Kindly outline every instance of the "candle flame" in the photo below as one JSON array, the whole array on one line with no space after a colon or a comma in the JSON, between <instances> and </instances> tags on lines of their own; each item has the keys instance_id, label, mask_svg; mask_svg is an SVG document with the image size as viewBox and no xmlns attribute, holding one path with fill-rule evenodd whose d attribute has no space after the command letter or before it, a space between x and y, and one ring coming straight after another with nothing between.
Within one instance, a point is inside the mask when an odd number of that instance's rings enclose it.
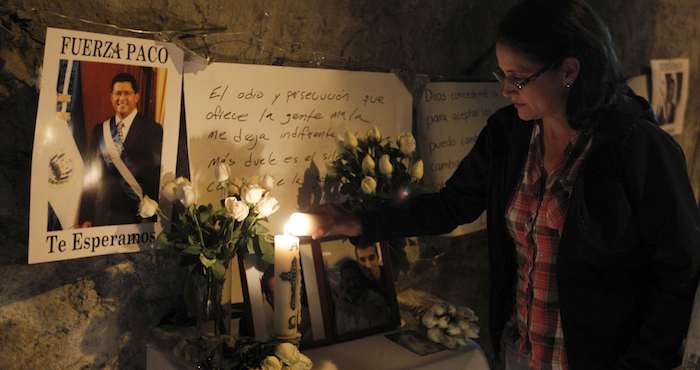
<instances>
[{"instance_id":1,"label":"candle flame","mask_svg":"<svg viewBox=\"0 0 700 370\"><path fill-rule=\"evenodd\" d=\"M300 213L295 211L290 217L284 228L284 233L288 235L302 236L306 236L311 235L312 227L312 217L308 214Z\"/></svg>"}]
</instances>

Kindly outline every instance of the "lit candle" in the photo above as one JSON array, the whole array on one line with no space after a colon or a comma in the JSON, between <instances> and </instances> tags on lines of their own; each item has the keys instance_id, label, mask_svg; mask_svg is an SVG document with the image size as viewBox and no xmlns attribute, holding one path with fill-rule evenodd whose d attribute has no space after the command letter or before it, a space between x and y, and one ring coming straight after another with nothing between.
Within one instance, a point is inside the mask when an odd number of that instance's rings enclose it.
<instances>
[{"instance_id":1,"label":"lit candle","mask_svg":"<svg viewBox=\"0 0 700 370\"><path fill-rule=\"evenodd\" d=\"M275 235L274 240L275 285L274 286L274 333L277 338L293 338L299 335L298 332L300 305L300 293L301 270L299 252L299 238L291 235Z\"/></svg>"},{"instance_id":2,"label":"lit candle","mask_svg":"<svg viewBox=\"0 0 700 370\"><path fill-rule=\"evenodd\" d=\"M296 212L291 215L287 224L285 227L285 233L297 236L310 236L316 224L314 217L312 214Z\"/></svg>"}]
</instances>

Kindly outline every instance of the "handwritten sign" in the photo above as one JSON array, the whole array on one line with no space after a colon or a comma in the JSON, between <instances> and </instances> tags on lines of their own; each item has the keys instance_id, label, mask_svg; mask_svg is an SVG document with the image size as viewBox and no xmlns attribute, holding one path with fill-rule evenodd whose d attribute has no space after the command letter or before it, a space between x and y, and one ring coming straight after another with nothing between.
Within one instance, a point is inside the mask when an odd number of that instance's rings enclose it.
<instances>
[{"instance_id":1,"label":"handwritten sign","mask_svg":"<svg viewBox=\"0 0 700 370\"><path fill-rule=\"evenodd\" d=\"M397 77L391 74L252 65L216 63L206 66L193 63L185 63L185 105L191 178L196 190L199 203L217 202L221 195L215 180L214 167L221 162L229 164L233 176L273 175L277 182L272 194L281 201L280 210L270 218L270 228L273 233L282 233L283 225L293 211L317 203L321 194L320 180L325 176L327 163L337 156L336 136L348 130L362 136L373 126L378 126L384 135L395 137L402 132L411 131L411 96Z\"/></svg>"},{"instance_id":2,"label":"handwritten sign","mask_svg":"<svg viewBox=\"0 0 700 370\"><path fill-rule=\"evenodd\" d=\"M480 132L485 125L488 117L499 108L508 104L507 100L501 96L499 84L488 82L471 82L465 83L441 82L427 84L418 106L417 125L420 151L425 163L425 185L429 190L436 191L440 189L454 172L461 161L472 148ZM450 235L459 235L483 229L485 225L485 218L483 214L478 220L470 224L458 227Z\"/></svg>"}]
</instances>

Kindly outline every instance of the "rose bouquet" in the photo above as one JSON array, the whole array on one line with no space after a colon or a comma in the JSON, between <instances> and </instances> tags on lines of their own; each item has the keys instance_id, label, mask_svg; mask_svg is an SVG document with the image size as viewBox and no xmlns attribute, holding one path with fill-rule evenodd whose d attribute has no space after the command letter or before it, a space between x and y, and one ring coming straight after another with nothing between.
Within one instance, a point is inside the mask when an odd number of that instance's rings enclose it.
<instances>
[{"instance_id":1,"label":"rose bouquet","mask_svg":"<svg viewBox=\"0 0 700 370\"><path fill-rule=\"evenodd\" d=\"M419 190L419 184L422 179L424 170L423 161L418 158L416 151L416 142L411 133L401 134L395 141L382 137L379 128L375 127L367 131L365 136L359 138L349 132L338 138L339 155L328 166L328 181L337 183L339 193L348 197L343 206L348 210L354 212L369 210L387 204L400 201ZM406 269L408 264L404 248L407 243L406 239L387 240L391 260L395 272Z\"/></svg>"},{"instance_id":2,"label":"rose bouquet","mask_svg":"<svg viewBox=\"0 0 700 370\"><path fill-rule=\"evenodd\" d=\"M277 345L274 354L266 357L261 362L259 368L254 368L249 370L310 370L313 366L312 361L305 355L299 351L297 347L290 343L283 342Z\"/></svg>"},{"instance_id":3,"label":"rose bouquet","mask_svg":"<svg viewBox=\"0 0 700 370\"><path fill-rule=\"evenodd\" d=\"M223 342L219 341L209 341L205 338L188 338L179 342L174 351L177 357L184 359L198 369L243 370L310 370L314 367L311 359L299 351L296 345L274 339L267 341L259 341L252 337L241 337L236 339Z\"/></svg>"},{"instance_id":4,"label":"rose bouquet","mask_svg":"<svg viewBox=\"0 0 700 370\"><path fill-rule=\"evenodd\" d=\"M157 241L161 245L172 248L178 252L182 265L187 266L194 289L189 290L186 286L185 300L198 302L199 307L188 307L195 319L199 321L201 316L213 316L217 322L220 318L220 312L209 313L220 309L220 297L226 271L232 258L237 255L244 257L250 253L270 264L273 260L273 249L271 237L262 223L266 222L269 216L279 209L279 202L270 194L275 180L269 176L264 176L261 182L257 177L245 179L230 179L228 167L221 163L216 169L216 175L222 195L219 205L198 205L195 190L188 179L180 177L163 185L161 193L167 201L181 204L184 209L176 214L171 221L162 211L158 203L146 196L142 200L139 209L139 215L145 219L157 213L170 226L159 234ZM192 290L196 290L195 297L190 300L187 296Z\"/></svg>"},{"instance_id":5,"label":"rose bouquet","mask_svg":"<svg viewBox=\"0 0 700 370\"><path fill-rule=\"evenodd\" d=\"M329 166L329 176L337 179L340 184L340 193L349 196L346 205L352 210L364 210L373 208L387 202L394 202L404 198L417 189L417 185L423 176L423 163L416 155L416 141L410 133L404 133L394 142L382 137L378 128L374 127L368 131L365 137L358 138L350 132L346 132L343 136L338 138L339 150L339 155Z\"/></svg>"},{"instance_id":6,"label":"rose bouquet","mask_svg":"<svg viewBox=\"0 0 700 370\"><path fill-rule=\"evenodd\" d=\"M426 335L431 341L442 344L451 349L464 346L469 338L473 339L478 338L479 333L478 318L472 309L464 306L458 307L453 305L443 304L435 304L423 313L421 317L421 326L425 331Z\"/></svg>"},{"instance_id":7,"label":"rose bouquet","mask_svg":"<svg viewBox=\"0 0 700 370\"><path fill-rule=\"evenodd\" d=\"M227 165L221 164L216 169L217 177L223 196L219 205L197 205L194 188L188 179L180 177L165 184L161 190L165 199L171 202L178 202L184 207L184 211L180 213L172 220L162 213L157 203L146 196L142 201L139 209L141 217L146 218L157 212L163 220L170 221L170 229L161 233L158 237L159 244L175 248L180 254L183 264L188 266L191 272L206 274L209 270L216 279L223 279L228 263L235 254L255 253L268 262L272 263L272 241L267 229L261 223L267 221L268 217L279 209L279 202L270 194L275 180L267 174L260 183L257 177L229 180Z\"/></svg>"}]
</instances>

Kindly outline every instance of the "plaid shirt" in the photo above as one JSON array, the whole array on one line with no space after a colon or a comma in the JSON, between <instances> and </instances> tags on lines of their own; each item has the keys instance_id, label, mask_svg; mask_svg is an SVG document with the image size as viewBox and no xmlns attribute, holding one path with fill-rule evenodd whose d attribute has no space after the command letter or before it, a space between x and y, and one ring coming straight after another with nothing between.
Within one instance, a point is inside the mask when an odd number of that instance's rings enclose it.
<instances>
[{"instance_id":1,"label":"plaid shirt","mask_svg":"<svg viewBox=\"0 0 700 370\"><path fill-rule=\"evenodd\" d=\"M570 194L580 166L585 158L591 142L591 135L581 131L566 148L563 163L548 176L544 169L542 124L538 122L533 129L529 147L528 157L523 170L522 180L512 197L506 211L506 222L509 232L515 243L518 263L515 311L514 315L519 335L516 347L521 354L529 354L529 369L534 370L563 370L567 369L567 362L560 316L556 270L559 243L569 203Z\"/></svg>"}]
</instances>

